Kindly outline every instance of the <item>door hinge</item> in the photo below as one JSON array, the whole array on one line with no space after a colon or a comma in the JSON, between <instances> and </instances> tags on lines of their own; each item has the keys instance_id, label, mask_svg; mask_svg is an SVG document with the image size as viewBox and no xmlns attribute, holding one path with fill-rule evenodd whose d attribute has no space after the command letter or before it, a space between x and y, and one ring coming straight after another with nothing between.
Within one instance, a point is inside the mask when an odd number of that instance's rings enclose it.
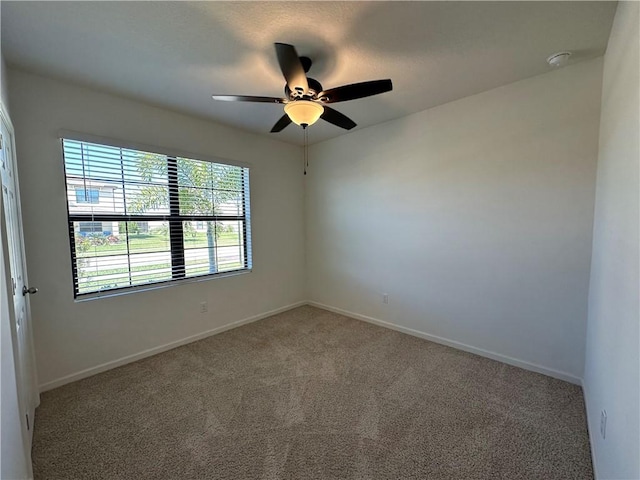
<instances>
[{"instance_id":1,"label":"door hinge","mask_svg":"<svg viewBox=\"0 0 640 480\"><path fill-rule=\"evenodd\" d=\"M25 414L26 418L27 430L30 430L29 418L28 414Z\"/></svg>"},{"instance_id":2,"label":"door hinge","mask_svg":"<svg viewBox=\"0 0 640 480\"><path fill-rule=\"evenodd\" d=\"M3 146L3 137L1 133L0 135L0 150L2 150Z\"/></svg>"},{"instance_id":3,"label":"door hinge","mask_svg":"<svg viewBox=\"0 0 640 480\"><path fill-rule=\"evenodd\" d=\"M12 276L12 284L13 294L15 297L16 286L16 282L14 278Z\"/></svg>"}]
</instances>

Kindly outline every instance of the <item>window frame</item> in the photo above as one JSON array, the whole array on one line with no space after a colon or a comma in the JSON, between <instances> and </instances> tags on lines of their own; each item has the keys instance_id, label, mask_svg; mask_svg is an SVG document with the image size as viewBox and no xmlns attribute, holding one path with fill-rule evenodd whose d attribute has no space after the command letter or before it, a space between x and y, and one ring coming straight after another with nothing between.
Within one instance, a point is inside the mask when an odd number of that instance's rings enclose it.
<instances>
[{"instance_id":1,"label":"window frame","mask_svg":"<svg viewBox=\"0 0 640 480\"><path fill-rule=\"evenodd\" d=\"M252 272L253 264L252 239L251 230L250 165L244 162L240 162L134 143L109 139L102 137L63 130L59 132L66 196L69 198L64 150L64 140L91 143L111 147L133 150L166 156L168 165L167 178L169 194L169 214L142 215L89 213L85 214L69 213L69 200L65 200L67 212L67 224L70 246L74 300L81 301L167 287L186 283L197 282ZM78 270L75 242L76 238L74 222L145 222L167 221L170 233L170 245L171 279L154 281L146 283L106 289L83 293L79 293ZM243 168L242 181L242 197L243 215L180 215L179 186L176 168L178 157L190 160L213 163ZM242 268L187 276L186 271L183 222L213 222L236 221L242 223L242 244L244 255Z\"/></svg>"}]
</instances>

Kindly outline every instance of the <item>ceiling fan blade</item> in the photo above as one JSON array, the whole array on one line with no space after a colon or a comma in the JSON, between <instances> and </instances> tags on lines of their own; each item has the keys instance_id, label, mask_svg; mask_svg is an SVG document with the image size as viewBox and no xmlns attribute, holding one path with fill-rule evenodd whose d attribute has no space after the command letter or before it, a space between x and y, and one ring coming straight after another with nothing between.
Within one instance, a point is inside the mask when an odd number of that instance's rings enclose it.
<instances>
[{"instance_id":1,"label":"ceiling fan blade","mask_svg":"<svg viewBox=\"0 0 640 480\"><path fill-rule=\"evenodd\" d=\"M279 119L273 127L270 132L272 133L276 133L281 131L286 127L292 122L290 118L290 117L286 114Z\"/></svg>"},{"instance_id":2,"label":"ceiling fan blade","mask_svg":"<svg viewBox=\"0 0 640 480\"><path fill-rule=\"evenodd\" d=\"M255 96L249 96L227 95L212 95L213 100L226 101L254 102L263 103L274 103L281 104L286 102L286 100L282 98L271 97Z\"/></svg>"},{"instance_id":3,"label":"ceiling fan blade","mask_svg":"<svg viewBox=\"0 0 640 480\"><path fill-rule=\"evenodd\" d=\"M390 79L370 81L347 85L327 90L318 94L317 97L325 103L333 103L347 101L375 95L390 91L392 90L392 83Z\"/></svg>"},{"instance_id":4,"label":"ceiling fan blade","mask_svg":"<svg viewBox=\"0 0 640 480\"><path fill-rule=\"evenodd\" d=\"M328 122L340 127L344 129L350 130L356 126L357 124L352 120L343 114L329 107L324 106L324 111L320 118Z\"/></svg>"},{"instance_id":5,"label":"ceiling fan blade","mask_svg":"<svg viewBox=\"0 0 640 480\"><path fill-rule=\"evenodd\" d=\"M291 45L280 43L275 43L276 53L280 67L288 86L291 91L298 91L302 93L307 93L309 87L304 69L299 57L294 47Z\"/></svg>"}]
</instances>

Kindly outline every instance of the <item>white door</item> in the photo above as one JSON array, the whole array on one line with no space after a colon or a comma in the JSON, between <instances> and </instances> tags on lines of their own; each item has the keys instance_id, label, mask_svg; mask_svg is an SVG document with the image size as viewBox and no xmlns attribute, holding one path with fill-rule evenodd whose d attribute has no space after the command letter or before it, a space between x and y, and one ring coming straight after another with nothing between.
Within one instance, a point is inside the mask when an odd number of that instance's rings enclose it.
<instances>
[{"instance_id":1,"label":"white door","mask_svg":"<svg viewBox=\"0 0 640 480\"><path fill-rule=\"evenodd\" d=\"M13 309L10 313L13 353L16 369L19 403L22 416L21 420L27 449L30 453L33 430L33 421L35 409L39 402L30 317L29 298L36 290L28 287L24 259L22 228L20 211L13 132L3 110L0 113L0 165L2 184L2 226L3 244L7 245L7 252L2 252L9 267L11 279L7 279L13 301Z\"/></svg>"}]
</instances>

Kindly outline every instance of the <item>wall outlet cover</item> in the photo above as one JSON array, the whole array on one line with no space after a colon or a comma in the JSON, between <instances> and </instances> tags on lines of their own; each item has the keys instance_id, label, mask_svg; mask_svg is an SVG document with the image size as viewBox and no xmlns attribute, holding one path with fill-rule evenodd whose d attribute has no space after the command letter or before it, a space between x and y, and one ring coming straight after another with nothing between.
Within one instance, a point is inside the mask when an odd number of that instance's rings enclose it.
<instances>
[{"instance_id":1,"label":"wall outlet cover","mask_svg":"<svg viewBox=\"0 0 640 480\"><path fill-rule=\"evenodd\" d=\"M606 410L602 410L601 415L600 432L603 439L606 438L606 431L607 415Z\"/></svg>"}]
</instances>

